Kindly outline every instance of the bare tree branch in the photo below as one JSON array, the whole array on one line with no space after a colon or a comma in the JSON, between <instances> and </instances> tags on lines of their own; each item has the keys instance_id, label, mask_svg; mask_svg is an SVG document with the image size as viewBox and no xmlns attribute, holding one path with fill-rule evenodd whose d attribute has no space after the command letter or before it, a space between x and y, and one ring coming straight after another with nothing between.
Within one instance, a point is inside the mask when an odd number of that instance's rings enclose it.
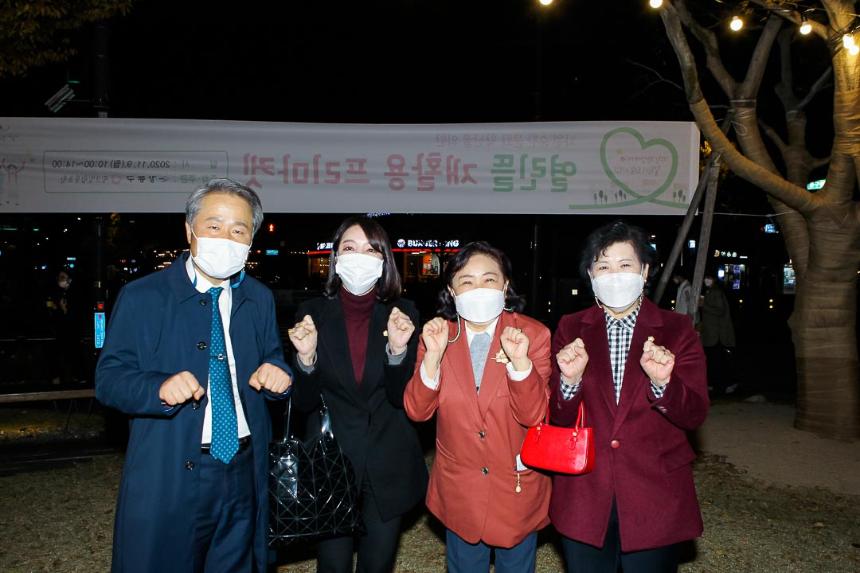
<instances>
[{"instance_id":1,"label":"bare tree branch","mask_svg":"<svg viewBox=\"0 0 860 573\"><path fill-rule=\"evenodd\" d=\"M726 95L730 98L736 92L737 82L724 66L720 54L716 35L710 30L698 23L688 11L684 0L679 0L674 3L677 13L683 23L704 47L706 52L708 68Z\"/></svg>"},{"instance_id":2,"label":"bare tree branch","mask_svg":"<svg viewBox=\"0 0 860 573\"><path fill-rule=\"evenodd\" d=\"M785 155L788 149L787 145L777 132L771 127L764 122L763 120L759 119L758 121L760 126L764 132L772 141L777 147L782 155Z\"/></svg>"},{"instance_id":3,"label":"bare tree branch","mask_svg":"<svg viewBox=\"0 0 860 573\"><path fill-rule=\"evenodd\" d=\"M793 23L799 27L803 21L800 13L796 11L788 9L783 5L778 4L764 0L750 0L752 4L757 5L786 20ZM806 20L812 27L812 32L825 41L829 39L829 30L825 25L813 20Z\"/></svg>"},{"instance_id":4,"label":"bare tree branch","mask_svg":"<svg viewBox=\"0 0 860 573\"><path fill-rule=\"evenodd\" d=\"M738 151L716 123L701 90L694 58L686 39L679 14L672 4L667 4L660 13L670 41L678 58L690 108L700 128L715 150L721 153L733 171L744 179L758 186L777 199L792 208L805 213L812 212L817 206L816 197L800 187L789 182L778 175L754 162Z\"/></svg>"},{"instance_id":5,"label":"bare tree branch","mask_svg":"<svg viewBox=\"0 0 860 573\"><path fill-rule=\"evenodd\" d=\"M810 166L813 170L824 166L830 163L832 157L828 155L828 156L821 158L812 158L810 162Z\"/></svg>"},{"instance_id":6,"label":"bare tree branch","mask_svg":"<svg viewBox=\"0 0 860 573\"><path fill-rule=\"evenodd\" d=\"M758 92L767 64L772 47L776 39L782 24L778 17L771 15L768 19L756 45L744 80L737 95L738 99L754 99Z\"/></svg>"},{"instance_id":7,"label":"bare tree branch","mask_svg":"<svg viewBox=\"0 0 860 573\"><path fill-rule=\"evenodd\" d=\"M828 86L828 82L832 76L833 72L832 67L828 67L816 81L810 89L806 96L796 105L794 109L801 110L805 108L820 91Z\"/></svg>"},{"instance_id":8,"label":"bare tree branch","mask_svg":"<svg viewBox=\"0 0 860 573\"><path fill-rule=\"evenodd\" d=\"M626 62L632 65L640 68L651 73L658 79L639 91L643 92L654 85L661 83L665 83L675 88L683 93L683 87L676 82L666 78L656 69L631 59L626 59Z\"/></svg>"},{"instance_id":9,"label":"bare tree branch","mask_svg":"<svg viewBox=\"0 0 860 573\"><path fill-rule=\"evenodd\" d=\"M780 32L778 41L780 57L780 80L775 87L775 91L783 106L784 110L794 109L797 104L797 99L794 89L794 81L792 64L791 59L791 42L794 35L793 30L785 29Z\"/></svg>"}]
</instances>

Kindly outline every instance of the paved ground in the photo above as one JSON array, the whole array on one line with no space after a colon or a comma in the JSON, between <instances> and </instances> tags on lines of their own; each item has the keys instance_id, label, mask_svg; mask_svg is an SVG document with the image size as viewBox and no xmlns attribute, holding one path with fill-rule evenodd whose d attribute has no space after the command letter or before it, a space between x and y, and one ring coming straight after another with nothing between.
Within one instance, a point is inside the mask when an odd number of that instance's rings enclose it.
<instances>
[{"instance_id":1,"label":"paved ground","mask_svg":"<svg viewBox=\"0 0 860 573\"><path fill-rule=\"evenodd\" d=\"M686 544L681 573L829 573L860 572L860 444L826 440L792 429L793 408L787 405L719 402L713 406L710 417L696 437L702 454L694 467L706 534L694 543ZM122 454L95 455L90 462L75 458L57 464L29 463L0 476L0 572L88 572L109 570L113 517L122 460ZM396 567L397 573L434 573L444 571L444 544L440 525L421 510L405 526ZM4 409L0 411L0 445L26 442L35 445L63 428L65 412L22 413ZM554 531L547 527L540 536L537 573L553 573L564 571ZM278 573L307 573L315 570L313 546L291 546L279 561ZM77 441L100 429L96 413L88 417L83 412L73 417L71 426Z\"/></svg>"},{"instance_id":2,"label":"paved ground","mask_svg":"<svg viewBox=\"0 0 860 573\"><path fill-rule=\"evenodd\" d=\"M717 456L753 477L778 485L820 487L836 493L860 496L860 441L848 442L824 439L807 432L799 431L793 427L794 409L793 405L737 402L717 402L712 407L708 419L697 435L700 450Z\"/></svg>"}]
</instances>

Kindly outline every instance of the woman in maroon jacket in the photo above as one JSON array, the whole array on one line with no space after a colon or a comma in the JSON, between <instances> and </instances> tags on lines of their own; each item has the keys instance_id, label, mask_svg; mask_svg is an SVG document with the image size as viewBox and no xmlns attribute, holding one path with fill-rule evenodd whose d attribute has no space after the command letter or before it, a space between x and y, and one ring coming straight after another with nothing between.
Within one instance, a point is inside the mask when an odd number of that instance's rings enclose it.
<instances>
[{"instance_id":1,"label":"woman in maroon jacket","mask_svg":"<svg viewBox=\"0 0 860 573\"><path fill-rule=\"evenodd\" d=\"M708 408L705 360L699 339L686 317L661 309L643 297L643 288L655 258L645 232L620 220L593 231L588 239L579 270L591 281L597 304L589 309L562 317L553 338L552 351L556 358L551 383L551 415L554 423L570 427L575 421L580 402L584 402L589 425L593 426L596 449L594 471L582 476L555 475L549 517L563 537L563 547L568 570L583 573L615 573L620 563L626 573L677 571L677 543L700 536L703 527L690 466L695 457L685 432L696 429L705 419Z\"/></svg>"}]
</instances>

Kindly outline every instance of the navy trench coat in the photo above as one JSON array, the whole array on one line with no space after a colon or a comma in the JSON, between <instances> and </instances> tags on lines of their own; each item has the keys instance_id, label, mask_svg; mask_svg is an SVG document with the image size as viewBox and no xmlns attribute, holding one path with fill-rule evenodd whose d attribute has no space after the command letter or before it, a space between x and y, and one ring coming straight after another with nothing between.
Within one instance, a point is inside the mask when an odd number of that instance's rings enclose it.
<instances>
[{"instance_id":1,"label":"navy trench coat","mask_svg":"<svg viewBox=\"0 0 860 573\"><path fill-rule=\"evenodd\" d=\"M189 403L167 410L158 397L160 385L170 376L188 369L204 386L208 378L211 308L210 295L197 293L188 277L185 265L187 253L168 268L130 283L119 292L96 371L96 396L99 401L130 416L130 435L117 505L113 544L113 572L190 571L201 438L207 396L197 404ZM258 281L249 277L233 282L230 334L234 352L240 397L251 432L257 505L252 557L257 571L266 571L266 532L268 515L267 482L268 445L271 439L270 417L264 400L287 397L257 392L247 384L251 375L262 363L271 363L292 374L283 357L272 292Z\"/></svg>"}]
</instances>

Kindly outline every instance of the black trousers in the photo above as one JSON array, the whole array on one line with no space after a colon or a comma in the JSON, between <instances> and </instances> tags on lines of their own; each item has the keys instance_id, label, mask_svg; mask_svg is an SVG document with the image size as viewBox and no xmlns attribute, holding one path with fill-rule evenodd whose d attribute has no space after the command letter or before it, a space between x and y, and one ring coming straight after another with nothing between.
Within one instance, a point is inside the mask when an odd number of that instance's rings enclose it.
<instances>
[{"instance_id":1,"label":"black trousers","mask_svg":"<svg viewBox=\"0 0 860 573\"><path fill-rule=\"evenodd\" d=\"M318 555L317 572L322 573L352 573L353 554L356 550L358 555L355 572L360 573L389 573L393 571L399 539L401 520L400 515L385 522L379 514L369 479L366 475L363 481L361 496L362 517L366 532L358 537L349 536L339 537L320 542L318 546Z\"/></svg>"},{"instance_id":2,"label":"black trousers","mask_svg":"<svg viewBox=\"0 0 860 573\"><path fill-rule=\"evenodd\" d=\"M621 551L621 545L616 507L613 501L608 528L603 547L599 548L564 537L561 540L568 573L617 573L620 567L624 573L676 573L678 565L678 544L653 549L626 553Z\"/></svg>"}]
</instances>

